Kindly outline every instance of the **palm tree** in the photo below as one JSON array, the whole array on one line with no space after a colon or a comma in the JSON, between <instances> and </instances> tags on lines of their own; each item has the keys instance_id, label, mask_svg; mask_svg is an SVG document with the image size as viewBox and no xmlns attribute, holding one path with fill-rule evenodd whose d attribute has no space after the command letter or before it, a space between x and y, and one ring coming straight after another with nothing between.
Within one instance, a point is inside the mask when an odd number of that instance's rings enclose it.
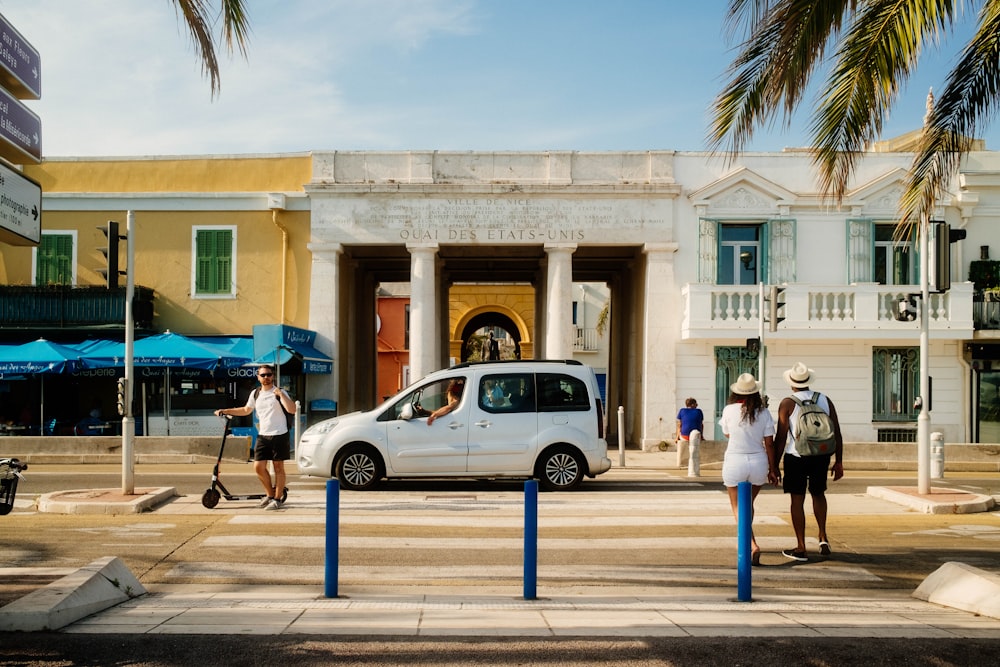
<instances>
[{"instance_id":1,"label":"palm tree","mask_svg":"<svg viewBox=\"0 0 1000 667\"><path fill-rule=\"evenodd\" d=\"M935 199L945 192L961 158L971 149L976 130L996 112L1000 85L1000 0L730 0L726 23L732 35L745 34L729 70L731 77L716 100L709 140L713 148L741 152L757 128L770 125L780 114L786 127L819 67L829 65L824 87L812 117L813 151L824 191L841 202L851 176L866 147L879 138L883 126L904 84L915 70L922 50L943 40L963 20L973 20L970 8L978 8L974 34L963 48L935 104L929 107L900 212L900 224L914 221L933 210Z\"/></svg>"},{"instance_id":2,"label":"palm tree","mask_svg":"<svg viewBox=\"0 0 1000 667\"><path fill-rule=\"evenodd\" d=\"M173 0L178 15L182 16L190 34L197 56L201 60L203 73L210 79L211 93L213 98L220 93L221 86L215 39L212 30L213 19L209 15L209 0ZM233 52L234 42L244 59L247 54L247 47L249 36L249 20L244 0L219 0L220 12L222 19L221 36L230 54Z\"/></svg>"}]
</instances>

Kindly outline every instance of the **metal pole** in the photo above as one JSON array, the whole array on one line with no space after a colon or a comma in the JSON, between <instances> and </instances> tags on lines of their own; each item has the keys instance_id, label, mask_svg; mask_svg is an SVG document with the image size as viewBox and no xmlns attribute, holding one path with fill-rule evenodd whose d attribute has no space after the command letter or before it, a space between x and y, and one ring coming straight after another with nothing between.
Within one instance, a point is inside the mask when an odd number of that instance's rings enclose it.
<instances>
[{"instance_id":1,"label":"metal pole","mask_svg":"<svg viewBox=\"0 0 1000 667\"><path fill-rule=\"evenodd\" d=\"M324 593L327 598L336 598L338 594L339 529L339 482L335 478L327 481L326 489L327 493L326 500L327 509L326 514L325 565L325 586Z\"/></svg>"},{"instance_id":2,"label":"metal pole","mask_svg":"<svg viewBox=\"0 0 1000 667\"><path fill-rule=\"evenodd\" d=\"M125 310L125 360L124 413L122 417L122 455L123 459L122 476L122 495L134 495L134 455L135 421L132 413L134 368L134 317L133 313L135 236L134 211L128 210L126 220L126 244L127 252Z\"/></svg>"},{"instance_id":3,"label":"metal pole","mask_svg":"<svg viewBox=\"0 0 1000 667\"><path fill-rule=\"evenodd\" d=\"M918 465L918 493L922 495L930 493L930 426L929 403L929 259L929 211L924 211L921 216L919 229L920 279L921 302L920 307L920 344L919 357L920 379L920 411L917 421Z\"/></svg>"},{"instance_id":4,"label":"metal pole","mask_svg":"<svg viewBox=\"0 0 1000 667\"><path fill-rule=\"evenodd\" d=\"M626 467L625 456L625 445L624 422L624 407L619 405L617 414L618 432L619 463L620 467Z\"/></svg>"},{"instance_id":5,"label":"metal pole","mask_svg":"<svg viewBox=\"0 0 1000 667\"><path fill-rule=\"evenodd\" d=\"M526 480L524 488L524 536L523 595L525 599L532 600L536 599L537 593L537 520L538 486L537 480Z\"/></svg>"},{"instance_id":6,"label":"metal pole","mask_svg":"<svg viewBox=\"0 0 1000 667\"><path fill-rule=\"evenodd\" d=\"M766 396L766 381L765 362L766 356L765 333L765 328L764 324L765 316L764 312L765 306L764 296L765 292L765 286L763 282L759 282L759 305L758 334L760 343L758 355L758 366L759 380L761 384L761 388L760 392L762 397Z\"/></svg>"},{"instance_id":7,"label":"metal pole","mask_svg":"<svg viewBox=\"0 0 1000 667\"><path fill-rule=\"evenodd\" d=\"M738 601L744 602L751 601L752 594L751 553L752 505L751 483L745 481L738 484L738 531L737 535L738 551L737 555L738 563Z\"/></svg>"}]
</instances>

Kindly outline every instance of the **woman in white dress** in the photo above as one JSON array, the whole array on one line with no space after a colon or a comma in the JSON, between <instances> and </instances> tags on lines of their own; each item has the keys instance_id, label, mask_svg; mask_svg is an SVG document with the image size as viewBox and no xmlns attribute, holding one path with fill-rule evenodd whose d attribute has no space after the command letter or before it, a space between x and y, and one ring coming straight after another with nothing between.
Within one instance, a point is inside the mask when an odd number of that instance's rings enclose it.
<instances>
[{"instance_id":1,"label":"woman in white dress","mask_svg":"<svg viewBox=\"0 0 1000 667\"><path fill-rule=\"evenodd\" d=\"M775 423L760 394L760 385L750 373L743 373L731 387L730 402L723 410L719 423L728 442L722 469L723 482L727 489L734 515L738 518L738 484L745 481L751 484L752 504L764 483L778 484L777 471L771 468L773 439L775 432ZM760 561L760 549L751 529L751 562L755 567Z\"/></svg>"}]
</instances>

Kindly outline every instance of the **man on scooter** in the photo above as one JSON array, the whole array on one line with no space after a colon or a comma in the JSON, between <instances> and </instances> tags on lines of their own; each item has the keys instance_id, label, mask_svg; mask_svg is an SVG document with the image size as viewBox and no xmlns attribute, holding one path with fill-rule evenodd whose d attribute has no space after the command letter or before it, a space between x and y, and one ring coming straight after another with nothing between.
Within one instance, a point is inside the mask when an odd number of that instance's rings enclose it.
<instances>
[{"instance_id":1,"label":"man on scooter","mask_svg":"<svg viewBox=\"0 0 1000 667\"><path fill-rule=\"evenodd\" d=\"M266 496L261 500L260 507L269 510L276 510L282 507L286 478L284 462L290 458L290 438L285 413L295 413L295 405L289 395L274 383L275 367L265 364L258 368L257 374L261 387L250 394L245 406L215 410L216 415L248 416L257 412L258 432L254 453L254 469L265 490ZM274 470L273 485L267 462L272 462Z\"/></svg>"}]
</instances>

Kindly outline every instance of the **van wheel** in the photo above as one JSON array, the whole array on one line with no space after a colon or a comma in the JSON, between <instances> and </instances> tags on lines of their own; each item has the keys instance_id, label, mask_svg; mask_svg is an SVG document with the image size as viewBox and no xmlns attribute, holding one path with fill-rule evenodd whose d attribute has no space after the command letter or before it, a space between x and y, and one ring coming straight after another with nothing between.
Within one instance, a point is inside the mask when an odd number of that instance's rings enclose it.
<instances>
[{"instance_id":1,"label":"van wheel","mask_svg":"<svg viewBox=\"0 0 1000 667\"><path fill-rule=\"evenodd\" d=\"M564 491L573 489L581 483L584 475L583 463L577 454L565 447L559 447L547 451L539 461L536 467L536 475L543 490L550 491Z\"/></svg>"},{"instance_id":2,"label":"van wheel","mask_svg":"<svg viewBox=\"0 0 1000 667\"><path fill-rule=\"evenodd\" d=\"M350 490L369 490L375 487L384 475L383 463L379 454L370 447L363 445L353 445L346 448L337 461L335 467L335 475L344 488Z\"/></svg>"}]
</instances>

